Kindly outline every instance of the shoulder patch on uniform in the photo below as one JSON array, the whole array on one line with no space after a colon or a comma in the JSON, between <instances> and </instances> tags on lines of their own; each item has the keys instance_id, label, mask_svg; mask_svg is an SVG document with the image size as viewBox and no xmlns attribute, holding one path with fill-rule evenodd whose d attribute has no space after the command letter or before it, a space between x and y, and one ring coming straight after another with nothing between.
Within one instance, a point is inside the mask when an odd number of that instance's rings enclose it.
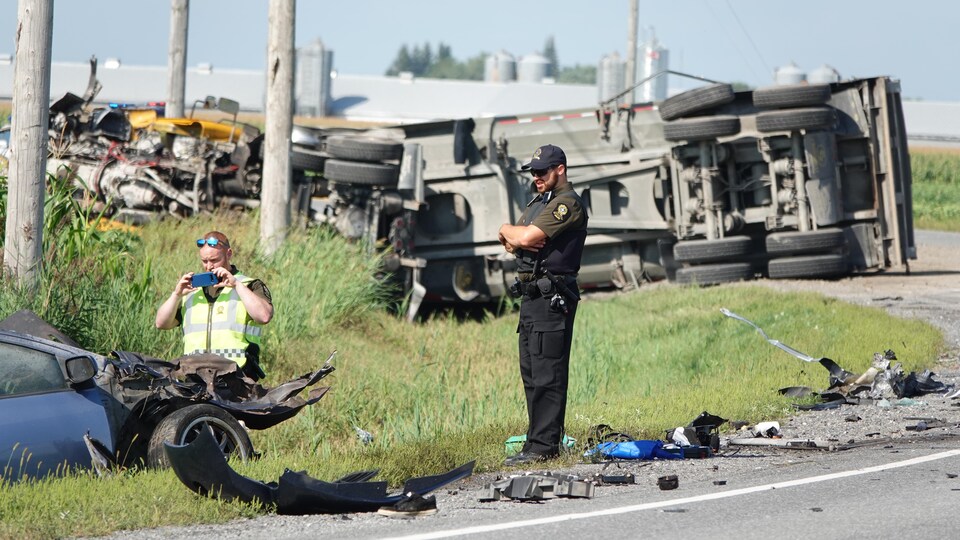
<instances>
[{"instance_id":1,"label":"shoulder patch on uniform","mask_svg":"<svg viewBox=\"0 0 960 540\"><path fill-rule=\"evenodd\" d=\"M565 204L559 203L552 213L553 217L558 221L563 221L566 219L570 212L569 208Z\"/></svg>"}]
</instances>

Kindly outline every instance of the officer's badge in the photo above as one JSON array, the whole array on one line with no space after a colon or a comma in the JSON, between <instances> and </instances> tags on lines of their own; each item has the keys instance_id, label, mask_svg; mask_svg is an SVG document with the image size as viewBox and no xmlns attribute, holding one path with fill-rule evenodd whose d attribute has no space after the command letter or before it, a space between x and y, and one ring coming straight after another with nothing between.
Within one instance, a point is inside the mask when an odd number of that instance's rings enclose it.
<instances>
[{"instance_id":1,"label":"officer's badge","mask_svg":"<svg viewBox=\"0 0 960 540\"><path fill-rule=\"evenodd\" d=\"M223 315L225 312L225 308L222 306L218 306L216 310L216 314L219 315Z\"/></svg>"},{"instance_id":2,"label":"officer's badge","mask_svg":"<svg viewBox=\"0 0 960 540\"><path fill-rule=\"evenodd\" d=\"M552 213L552 214L556 220L561 222L565 220L569 214L569 208L565 204L561 203L556 208Z\"/></svg>"}]
</instances>

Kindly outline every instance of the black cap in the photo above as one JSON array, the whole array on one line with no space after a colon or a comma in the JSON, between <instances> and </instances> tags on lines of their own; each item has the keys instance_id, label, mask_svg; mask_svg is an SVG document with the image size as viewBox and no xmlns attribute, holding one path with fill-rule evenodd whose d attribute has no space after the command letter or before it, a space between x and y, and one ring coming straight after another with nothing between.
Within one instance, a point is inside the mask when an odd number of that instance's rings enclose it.
<instances>
[{"instance_id":1,"label":"black cap","mask_svg":"<svg viewBox=\"0 0 960 540\"><path fill-rule=\"evenodd\" d=\"M545 169L559 165L566 165L566 156L562 149L554 145L547 144L537 148L534 152L530 162L522 166L521 170L540 169Z\"/></svg>"}]
</instances>

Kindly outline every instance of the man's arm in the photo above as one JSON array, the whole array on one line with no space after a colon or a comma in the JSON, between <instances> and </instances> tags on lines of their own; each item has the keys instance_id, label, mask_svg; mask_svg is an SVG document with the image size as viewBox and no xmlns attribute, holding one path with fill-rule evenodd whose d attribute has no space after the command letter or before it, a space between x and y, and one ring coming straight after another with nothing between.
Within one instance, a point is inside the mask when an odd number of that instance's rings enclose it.
<instances>
[{"instance_id":1,"label":"man's arm","mask_svg":"<svg viewBox=\"0 0 960 540\"><path fill-rule=\"evenodd\" d=\"M159 308L155 320L155 326L159 329L172 329L179 325L176 318L180 306L181 298L196 289L191 286L190 281L193 271L183 275L177 283L173 291L170 295Z\"/></svg>"},{"instance_id":2,"label":"man's arm","mask_svg":"<svg viewBox=\"0 0 960 540\"><path fill-rule=\"evenodd\" d=\"M532 251L537 251L545 246L547 240L547 236L545 232L535 225L527 225L523 226L519 225L503 224L499 231L499 238L501 243L508 252L514 253L516 249L522 249Z\"/></svg>"},{"instance_id":3,"label":"man's arm","mask_svg":"<svg viewBox=\"0 0 960 540\"><path fill-rule=\"evenodd\" d=\"M258 323L263 324L269 323L273 316L274 312L274 307L267 299L258 295L243 283L235 280L235 288L246 310L251 318Z\"/></svg>"}]
</instances>

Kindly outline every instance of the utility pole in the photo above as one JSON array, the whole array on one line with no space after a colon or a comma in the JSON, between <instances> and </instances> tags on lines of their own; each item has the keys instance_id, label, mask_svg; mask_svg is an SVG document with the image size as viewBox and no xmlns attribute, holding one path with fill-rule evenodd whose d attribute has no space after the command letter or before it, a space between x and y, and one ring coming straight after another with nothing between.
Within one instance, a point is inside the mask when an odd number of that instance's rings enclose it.
<instances>
[{"instance_id":1,"label":"utility pole","mask_svg":"<svg viewBox=\"0 0 960 540\"><path fill-rule=\"evenodd\" d=\"M45 190L49 112L50 77L53 19L53 0L19 0L17 33L15 39L15 59L12 122L11 130L7 209L3 262L6 272L28 288L35 290L39 283L42 256L43 210Z\"/></svg>"},{"instance_id":2,"label":"utility pole","mask_svg":"<svg viewBox=\"0 0 960 540\"><path fill-rule=\"evenodd\" d=\"M290 159L293 99L295 0L269 0L268 17L268 50L266 72L266 122L264 138L263 189L261 195L260 240L262 253L272 255L282 243L291 224L291 168Z\"/></svg>"},{"instance_id":3,"label":"utility pole","mask_svg":"<svg viewBox=\"0 0 960 540\"><path fill-rule=\"evenodd\" d=\"M184 117L184 111L186 64L189 9L189 0L171 0L170 32L168 56L168 85L167 100L165 110L165 116L175 118Z\"/></svg>"},{"instance_id":4,"label":"utility pole","mask_svg":"<svg viewBox=\"0 0 960 540\"><path fill-rule=\"evenodd\" d=\"M630 13L628 19L628 34L626 62L625 71L625 89L632 89L626 94L631 104L635 102L635 91L633 88L636 82L636 68L637 46L638 22L638 0L630 0Z\"/></svg>"}]
</instances>

